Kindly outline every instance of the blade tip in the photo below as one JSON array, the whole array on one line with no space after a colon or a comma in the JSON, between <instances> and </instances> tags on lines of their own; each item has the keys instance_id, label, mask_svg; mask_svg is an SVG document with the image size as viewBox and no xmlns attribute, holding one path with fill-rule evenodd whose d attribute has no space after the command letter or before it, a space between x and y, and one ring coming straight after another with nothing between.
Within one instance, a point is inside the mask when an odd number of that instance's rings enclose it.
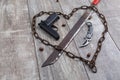
<instances>
[{"instance_id":1,"label":"blade tip","mask_svg":"<svg viewBox=\"0 0 120 80\"><path fill-rule=\"evenodd\" d=\"M40 67L45 67L49 65L44 64Z\"/></svg>"},{"instance_id":2,"label":"blade tip","mask_svg":"<svg viewBox=\"0 0 120 80\"><path fill-rule=\"evenodd\" d=\"M43 63L41 67L45 67L53 64L49 64Z\"/></svg>"},{"instance_id":3,"label":"blade tip","mask_svg":"<svg viewBox=\"0 0 120 80\"><path fill-rule=\"evenodd\" d=\"M47 66L44 65L41 66L42 68Z\"/></svg>"}]
</instances>

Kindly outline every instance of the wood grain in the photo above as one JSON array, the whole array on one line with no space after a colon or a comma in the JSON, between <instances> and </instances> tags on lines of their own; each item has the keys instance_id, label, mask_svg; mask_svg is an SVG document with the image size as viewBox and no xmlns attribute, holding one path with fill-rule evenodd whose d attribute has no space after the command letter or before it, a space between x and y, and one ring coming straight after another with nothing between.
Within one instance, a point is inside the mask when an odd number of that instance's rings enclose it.
<instances>
[{"instance_id":1,"label":"wood grain","mask_svg":"<svg viewBox=\"0 0 120 80\"><path fill-rule=\"evenodd\" d=\"M112 38L119 49L120 51L120 42L119 37L120 33L120 29L119 24L120 26L120 19L119 21L120 17L120 13L119 15L120 11L120 4L119 6L120 1L119 0L113 1L109 0L103 1L105 0L101 1L101 5L99 5L98 9L99 7L99 11L100 9L102 13L103 12L107 18L109 28L109 32L111 37Z\"/></svg>"},{"instance_id":2,"label":"wood grain","mask_svg":"<svg viewBox=\"0 0 120 80\"><path fill-rule=\"evenodd\" d=\"M51 52L50 48L45 46L40 42L38 40L34 39L35 43L35 49L36 47L35 51L36 50L37 59L39 70L41 80L55 80L53 78L52 71L50 67L41 68L42 64L47 57L48 54L51 54L48 52ZM32 20L32 17L36 14L43 10L46 11L46 10L49 6L50 11L51 9L50 2L46 0L47 1L43 0L45 1L39 0L33 0L35 1L31 0L28 0L28 4L30 16L30 20ZM41 36L46 39L49 40L51 40L45 36L47 36L51 37L44 32L45 31L40 30L40 27L39 29L38 24L35 25L37 25L36 28L37 26L37 31L40 35ZM43 19L47 17L44 16L42 17L37 19L37 23L41 22L40 21L40 19L41 19L45 20ZM43 48L44 50L42 53L41 51L40 53L39 48ZM44 5L48 4L47 5L47 6Z\"/></svg>"},{"instance_id":3,"label":"wood grain","mask_svg":"<svg viewBox=\"0 0 120 80\"><path fill-rule=\"evenodd\" d=\"M30 33L31 33L30 27L29 27L30 25L28 13L27 2L27 0L22 0L18 1L14 0L0 0L0 35L0 80L39 80L38 71L36 60L36 58L34 50L34 46L33 39Z\"/></svg>"}]
</instances>

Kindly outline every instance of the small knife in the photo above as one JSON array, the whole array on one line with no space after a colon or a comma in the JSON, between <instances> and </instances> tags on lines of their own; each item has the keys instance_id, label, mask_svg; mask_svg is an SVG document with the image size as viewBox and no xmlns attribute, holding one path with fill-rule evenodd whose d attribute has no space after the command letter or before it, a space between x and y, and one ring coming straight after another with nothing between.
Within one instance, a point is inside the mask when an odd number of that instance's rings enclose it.
<instances>
[{"instance_id":1,"label":"small knife","mask_svg":"<svg viewBox=\"0 0 120 80\"><path fill-rule=\"evenodd\" d=\"M59 45L61 48L65 50L69 44L78 33L83 25L84 25L85 21L86 20L87 20L92 12L93 11L87 10L85 12L78 21L69 32ZM64 52L60 51L54 50L53 52L43 64L42 67L46 67L46 66L54 64L60 57L63 53ZM100 0L94 0L91 5L97 5L98 4Z\"/></svg>"},{"instance_id":2,"label":"small knife","mask_svg":"<svg viewBox=\"0 0 120 80\"><path fill-rule=\"evenodd\" d=\"M81 48L86 47L89 43L90 45L91 39L92 41L93 31L93 27L91 22L87 22L86 24L88 28L88 31L86 37L83 39L85 39L84 43L79 47Z\"/></svg>"}]
</instances>

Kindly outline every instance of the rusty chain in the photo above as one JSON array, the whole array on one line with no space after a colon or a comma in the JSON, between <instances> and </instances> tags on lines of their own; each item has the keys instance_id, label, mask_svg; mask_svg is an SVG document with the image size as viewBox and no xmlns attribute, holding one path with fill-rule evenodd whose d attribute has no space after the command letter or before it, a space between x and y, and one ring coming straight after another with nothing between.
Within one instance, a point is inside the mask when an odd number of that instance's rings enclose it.
<instances>
[{"instance_id":1,"label":"rusty chain","mask_svg":"<svg viewBox=\"0 0 120 80\"><path fill-rule=\"evenodd\" d=\"M96 68L95 64L97 57L101 50L102 44L105 39L105 35L108 31L107 21L106 20L104 15L98 11L98 9L94 6L80 6L82 7L75 8L67 15L68 14L64 14L60 12L55 12L51 11L47 12L42 11L35 15L32 20L32 32L35 38L41 41L44 45L49 46L59 51L63 51L68 57L73 59L77 59L83 62L88 65L88 66L91 70L92 72L96 73L97 72L97 68ZM53 13L57 13L58 15L63 16L63 18L67 19L68 21L74 14L74 13L78 11L79 10L81 10L79 9L86 10L88 9L94 11L98 16L101 20L101 21L103 24L105 29L104 30L102 33L102 34L99 40L98 41L96 50L93 56L92 60L90 60L90 61L85 59L80 56L77 56L75 55L71 52L61 49L60 46L51 44L50 42L40 37L36 31L36 18L41 16L45 14L49 15Z\"/></svg>"}]
</instances>

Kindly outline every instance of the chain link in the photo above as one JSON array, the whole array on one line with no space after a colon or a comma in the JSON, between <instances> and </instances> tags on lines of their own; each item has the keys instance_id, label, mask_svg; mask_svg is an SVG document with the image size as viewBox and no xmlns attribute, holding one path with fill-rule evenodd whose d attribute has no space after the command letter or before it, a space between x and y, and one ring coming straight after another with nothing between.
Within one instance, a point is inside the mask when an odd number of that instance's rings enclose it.
<instances>
[{"instance_id":1,"label":"chain link","mask_svg":"<svg viewBox=\"0 0 120 80\"><path fill-rule=\"evenodd\" d=\"M82 7L75 8L71 11L72 12L67 15L68 14L64 14L60 12L55 12L51 11L47 12L42 11L34 16L32 22L32 32L35 38L41 41L44 45L49 46L50 46L55 49L59 51L64 51L62 52L66 53L66 55L70 58L79 60L83 62L88 65L88 66L92 71L92 72L96 73L97 71L97 67L96 69L95 63L99 53L100 53L103 41L105 40L105 35L108 31L107 21L106 20L104 15L98 11L98 9L94 6L80 6ZM35 26L36 22L36 18L41 16L45 14L49 15L55 13L56 13L66 19L69 20L74 14L76 12L79 10L81 10L79 9L86 10L88 9L94 11L98 16L101 20L101 21L103 24L105 29L104 30L101 35L100 39L98 41L96 50L93 57L91 61L85 59L80 56L77 56L73 54L73 53L62 49L60 46L51 44L50 42L46 40L41 38L36 31L35 27L37 26Z\"/></svg>"}]
</instances>

